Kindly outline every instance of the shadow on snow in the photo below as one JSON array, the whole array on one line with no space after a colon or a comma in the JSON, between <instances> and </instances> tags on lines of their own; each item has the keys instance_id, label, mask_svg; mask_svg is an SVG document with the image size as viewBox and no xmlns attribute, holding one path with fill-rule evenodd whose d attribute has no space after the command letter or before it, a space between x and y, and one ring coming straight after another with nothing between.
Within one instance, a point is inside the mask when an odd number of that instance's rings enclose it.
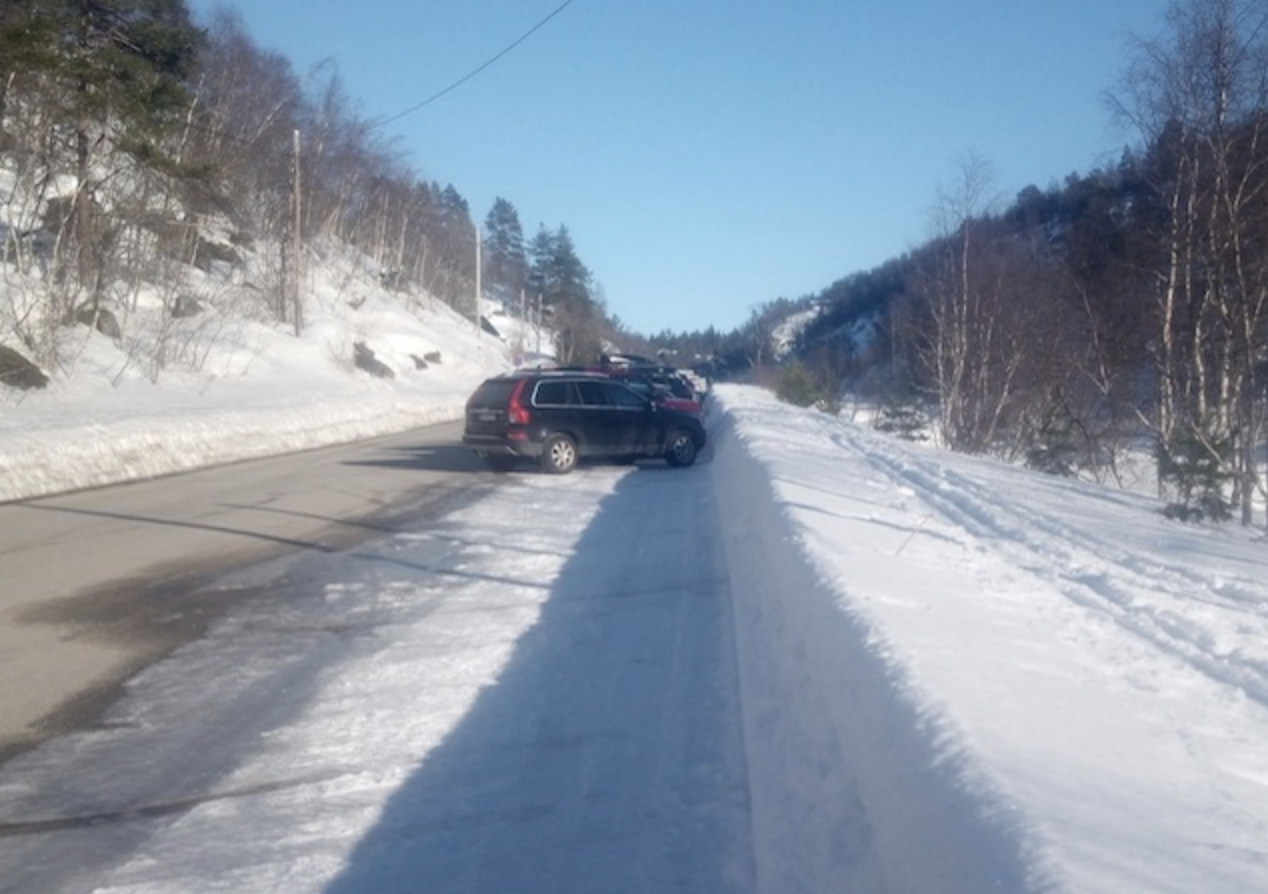
<instances>
[{"instance_id":1,"label":"shadow on snow","mask_svg":"<svg viewBox=\"0 0 1268 894\"><path fill-rule=\"evenodd\" d=\"M660 475L652 467L625 475L594 518L555 582L535 626L523 635L497 682L485 688L461 723L431 752L387 804L376 826L358 843L343 873L328 886L327 894L412 891L693 892L747 891L751 886L748 803L725 564L707 530L715 521L708 469L698 467Z\"/></svg>"}]
</instances>

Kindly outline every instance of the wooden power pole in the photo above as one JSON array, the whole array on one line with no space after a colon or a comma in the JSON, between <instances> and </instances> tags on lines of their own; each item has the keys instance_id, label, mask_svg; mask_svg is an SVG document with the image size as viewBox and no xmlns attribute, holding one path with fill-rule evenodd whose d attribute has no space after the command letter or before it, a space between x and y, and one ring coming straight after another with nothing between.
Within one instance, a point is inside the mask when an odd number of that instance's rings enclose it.
<instances>
[{"instance_id":1,"label":"wooden power pole","mask_svg":"<svg viewBox=\"0 0 1268 894\"><path fill-rule=\"evenodd\" d=\"M303 326L300 276L302 253L302 234L301 230L302 212L301 169L301 138L299 129L294 129L293 134L293 149L291 191L291 243L288 249L292 259L292 275L289 283L291 311L293 315L295 335L298 337L302 332Z\"/></svg>"}]
</instances>

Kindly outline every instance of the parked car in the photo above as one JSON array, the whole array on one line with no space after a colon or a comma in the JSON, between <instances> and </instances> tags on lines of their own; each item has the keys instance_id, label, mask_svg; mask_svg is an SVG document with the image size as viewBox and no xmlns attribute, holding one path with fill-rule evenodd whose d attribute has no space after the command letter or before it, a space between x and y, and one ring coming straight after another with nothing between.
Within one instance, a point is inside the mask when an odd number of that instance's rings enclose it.
<instances>
[{"instance_id":1,"label":"parked car","mask_svg":"<svg viewBox=\"0 0 1268 894\"><path fill-rule=\"evenodd\" d=\"M679 396L668 386L651 380L632 376L616 376L617 380L661 406L694 415L698 417L703 415L703 408L695 399Z\"/></svg>"},{"instance_id":2,"label":"parked car","mask_svg":"<svg viewBox=\"0 0 1268 894\"><path fill-rule=\"evenodd\" d=\"M495 377L483 382L467 401L463 443L498 468L506 468L521 458L536 460L547 473L564 474L572 471L582 458L632 459L661 458L672 466L690 466L707 441L700 417L661 405L604 374L573 371L533 370Z\"/></svg>"},{"instance_id":3,"label":"parked car","mask_svg":"<svg viewBox=\"0 0 1268 894\"><path fill-rule=\"evenodd\" d=\"M647 386L651 386L653 395L658 396L680 409L700 415L703 410L703 393L696 390L693 384L678 370L671 367L648 365L615 365L602 368L602 371L619 380L630 384L642 393L647 393ZM637 383L645 383L642 387Z\"/></svg>"}]
</instances>

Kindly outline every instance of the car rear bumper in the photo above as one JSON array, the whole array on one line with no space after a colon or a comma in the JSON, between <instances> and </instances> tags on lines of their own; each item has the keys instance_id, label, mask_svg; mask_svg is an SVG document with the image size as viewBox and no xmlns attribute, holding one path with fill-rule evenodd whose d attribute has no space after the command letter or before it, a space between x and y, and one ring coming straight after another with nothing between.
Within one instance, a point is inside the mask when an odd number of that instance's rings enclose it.
<instances>
[{"instance_id":1,"label":"car rear bumper","mask_svg":"<svg viewBox=\"0 0 1268 894\"><path fill-rule=\"evenodd\" d=\"M535 459L540 456L542 445L524 440L494 436L464 435L462 441L463 445L480 455L521 457Z\"/></svg>"}]
</instances>

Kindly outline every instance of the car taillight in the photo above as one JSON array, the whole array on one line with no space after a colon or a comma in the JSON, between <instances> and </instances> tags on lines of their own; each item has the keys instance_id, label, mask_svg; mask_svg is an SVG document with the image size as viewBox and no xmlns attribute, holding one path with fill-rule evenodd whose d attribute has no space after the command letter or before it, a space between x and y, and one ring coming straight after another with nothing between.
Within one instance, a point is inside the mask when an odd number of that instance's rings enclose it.
<instances>
[{"instance_id":1,"label":"car taillight","mask_svg":"<svg viewBox=\"0 0 1268 894\"><path fill-rule=\"evenodd\" d=\"M514 425L529 425L532 416L522 402L522 395L528 380L521 380L514 387L509 400L507 413L508 423Z\"/></svg>"}]
</instances>

